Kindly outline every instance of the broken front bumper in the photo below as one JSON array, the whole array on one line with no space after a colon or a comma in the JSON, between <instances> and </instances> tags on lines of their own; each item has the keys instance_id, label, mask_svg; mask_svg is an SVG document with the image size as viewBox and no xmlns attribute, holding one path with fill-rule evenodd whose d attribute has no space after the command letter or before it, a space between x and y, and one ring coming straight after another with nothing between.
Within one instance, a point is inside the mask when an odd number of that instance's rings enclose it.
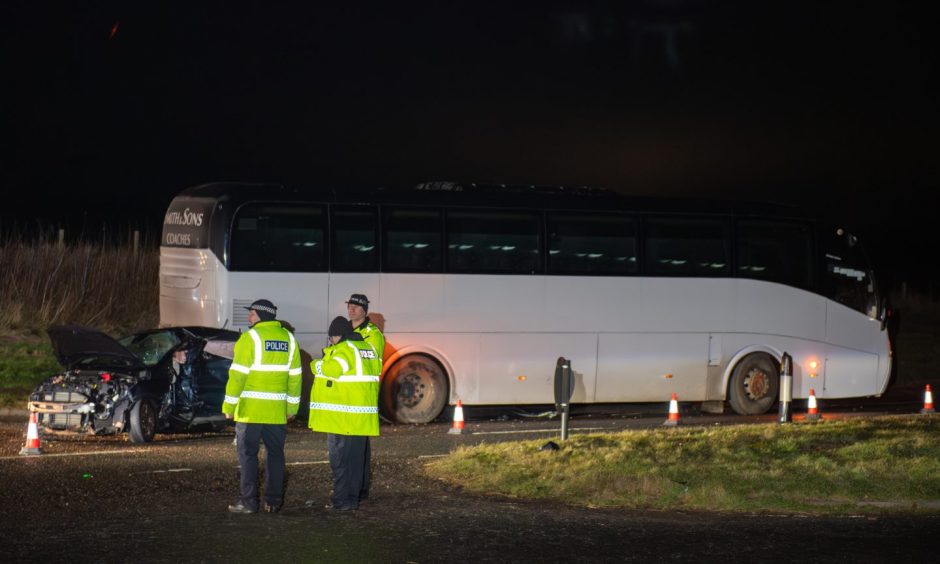
<instances>
[{"instance_id":1,"label":"broken front bumper","mask_svg":"<svg viewBox=\"0 0 940 564\"><path fill-rule=\"evenodd\" d=\"M75 430L83 429L88 423L91 417L96 411L95 403L90 401L84 394L73 392L59 391L45 394L42 399L31 399L27 406L29 412L40 415L40 422L45 428L64 430L70 429Z\"/></svg>"},{"instance_id":2,"label":"broken front bumper","mask_svg":"<svg viewBox=\"0 0 940 564\"><path fill-rule=\"evenodd\" d=\"M96 408L94 402L89 401L85 395L77 392L59 391L44 394L42 399L31 399L28 403L28 411L41 414L83 414L94 413Z\"/></svg>"}]
</instances>

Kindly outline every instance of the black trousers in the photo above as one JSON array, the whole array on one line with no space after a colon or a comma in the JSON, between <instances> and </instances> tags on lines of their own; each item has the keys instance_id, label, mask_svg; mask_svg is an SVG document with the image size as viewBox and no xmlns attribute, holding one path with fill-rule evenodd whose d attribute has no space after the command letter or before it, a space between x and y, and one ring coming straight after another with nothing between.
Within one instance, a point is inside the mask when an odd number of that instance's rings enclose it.
<instances>
[{"instance_id":1,"label":"black trousers","mask_svg":"<svg viewBox=\"0 0 940 564\"><path fill-rule=\"evenodd\" d=\"M367 473L365 465L369 444L368 436L354 436L329 433L327 437L327 441L329 460L334 479L333 493L330 500L335 508L358 508L361 493L366 485Z\"/></svg>"},{"instance_id":2,"label":"black trousers","mask_svg":"<svg viewBox=\"0 0 940 564\"><path fill-rule=\"evenodd\" d=\"M371 476L371 450L370 437L366 436L365 455L363 465L363 470L364 474L363 479L363 484L361 488L359 497L360 501L367 499L369 497L369 493Z\"/></svg>"},{"instance_id":3,"label":"black trousers","mask_svg":"<svg viewBox=\"0 0 940 564\"><path fill-rule=\"evenodd\" d=\"M241 491L241 501L244 506L255 511L259 510L258 453L262 441L265 447L265 499L270 506L278 507L282 504L285 467L284 446L286 441L287 425L248 423L236 423L237 452L241 473L240 487Z\"/></svg>"}]
</instances>

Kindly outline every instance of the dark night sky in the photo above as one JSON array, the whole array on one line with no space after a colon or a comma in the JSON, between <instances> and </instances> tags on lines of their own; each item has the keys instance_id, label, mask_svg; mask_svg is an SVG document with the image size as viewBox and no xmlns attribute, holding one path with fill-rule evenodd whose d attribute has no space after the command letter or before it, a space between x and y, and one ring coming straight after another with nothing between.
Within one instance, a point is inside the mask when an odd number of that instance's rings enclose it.
<instances>
[{"instance_id":1,"label":"dark night sky","mask_svg":"<svg viewBox=\"0 0 940 564\"><path fill-rule=\"evenodd\" d=\"M187 185L215 180L269 180L289 182L414 182L432 179L537 184L588 184L634 193L797 201L848 214L886 234L937 238L929 226L938 208L937 92L929 86L938 67L935 22L920 8L901 3L731 2L672 0L573 2L547 0L527 3L439 2L292 3L279 9L262 2L95 2L92 8L39 2L7 2L1 7L4 89L1 179L5 194L22 198L23 206L7 206L2 216L23 218L107 217L115 212L157 225L172 195Z\"/></svg>"}]
</instances>

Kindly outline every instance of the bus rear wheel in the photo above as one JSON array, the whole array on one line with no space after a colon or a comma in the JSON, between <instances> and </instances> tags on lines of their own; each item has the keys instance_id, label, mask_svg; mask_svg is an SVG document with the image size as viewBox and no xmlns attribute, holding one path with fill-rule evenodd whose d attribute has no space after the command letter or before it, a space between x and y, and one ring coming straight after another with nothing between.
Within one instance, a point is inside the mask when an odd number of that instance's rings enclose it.
<instances>
[{"instance_id":1,"label":"bus rear wheel","mask_svg":"<svg viewBox=\"0 0 940 564\"><path fill-rule=\"evenodd\" d=\"M779 385L779 376L776 362L770 355L763 353L756 353L745 356L736 366L730 379L728 394L728 400L731 407L736 413L743 415L765 414L774 404L777 400Z\"/></svg>"},{"instance_id":2,"label":"bus rear wheel","mask_svg":"<svg viewBox=\"0 0 940 564\"><path fill-rule=\"evenodd\" d=\"M448 393L447 378L443 369L433 358L423 354L410 354L402 357L387 371L383 379L381 389L381 406L386 418L399 423L429 423L439 416L445 405Z\"/></svg>"}]
</instances>

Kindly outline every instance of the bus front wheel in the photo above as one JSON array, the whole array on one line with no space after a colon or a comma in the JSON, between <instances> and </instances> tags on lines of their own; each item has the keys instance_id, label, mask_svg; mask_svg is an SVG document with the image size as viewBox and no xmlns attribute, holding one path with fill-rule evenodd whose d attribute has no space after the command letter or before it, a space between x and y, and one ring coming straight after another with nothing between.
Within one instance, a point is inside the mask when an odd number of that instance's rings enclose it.
<instances>
[{"instance_id":1,"label":"bus front wheel","mask_svg":"<svg viewBox=\"0 0 940 564\"><path fill-rule=\"evenodd\" d=\"M779 376L776 362L770 355L762 353L756 353L745 356L736 366L730 379L728 394L728 401L732 409L737 413L743 415L765 414L776 402L779 388Z\"/></svg>"},{"instance_id":2,"label":"bus front wheel","mask_svg":"<svg viewBox=\"0 0 940 564\"><path fill-rule=\"evenodd\" d=\"M386 417L398 423L429 423L439 416L445 405L448 393L447 378L440 364L425 354L410 354L402 357L387 371L383 379L381 389L381 407Z\"/></svg>"}]
</instances>

